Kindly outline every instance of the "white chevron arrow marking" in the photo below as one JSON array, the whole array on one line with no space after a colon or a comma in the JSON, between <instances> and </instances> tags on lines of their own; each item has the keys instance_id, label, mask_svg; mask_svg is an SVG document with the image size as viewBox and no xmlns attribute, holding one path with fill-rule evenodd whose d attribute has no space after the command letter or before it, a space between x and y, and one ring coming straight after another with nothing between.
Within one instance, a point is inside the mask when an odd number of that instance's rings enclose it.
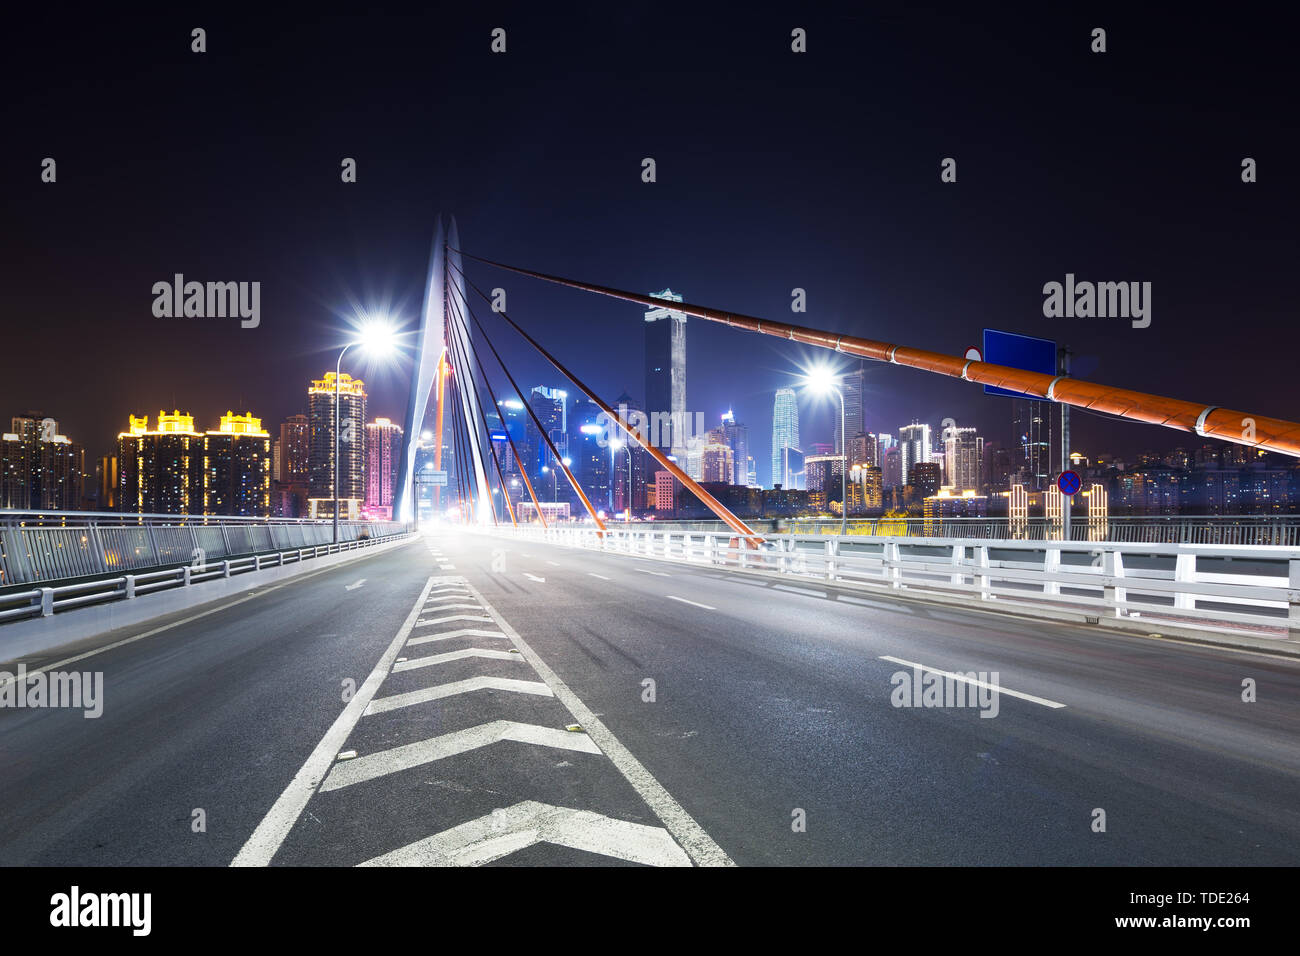
<instances>
[{"instance_id":1,"label":"white chevron arrow marking","mask_svg":"<svg viewBox=\"0 0 1300 956\"><path fill-rule=\"evenodd\" d=\"M460 621L492 622L492 618L485 615L471 615L461 614L440 618L436 618L417 620L415 627L455 622Z\"/></svg>"},{"instance_id":2,"label":"white chevron arrow marking","mask_svg":"<svg viewBox=\"0 0 1300 956\"><path fill-rule=\"evenodd\" d=\"M407 642L406 646L413 646L461 637L483 637L508 639L504 633L481 629L460 629L452 631L414 638Z\"/></svg>"},{"instance_id":3,"label":"white chevron arrow marking","mask_svg":"<svg viewBox=\"0 0 1300 956\"><path fill-rule=\"evenodd\" d=\"M378 752L344 762L336 763L320 787L322 793L373 779L493 744L503 739L566 750L600 754L600 750L586 734L519 722L501 720Z\"/></svg>"},{"instance_id":4,"label":"white chevron arrow marking","mask_svg":"<svg viewBox=\"0 0 1300 956\"><path fill-rule=\"evenodd\" d=\"M365 862L361 866L472 866L487 863L538 843L549 843L651 866L691 866L691 860L665 829L611 818L595 813L529 801L525 801L461 825Z\"/></svg>"},{"instance_id":5,"label":"white chevron arrow marking","mask_svg":"<svg viewBox=\"0 0 1300 956\"><path fill-rule=\"evenodd\" d=\"M445 610L466 609L482 611L484 610L481 605L470 603L454 603L440 604L433 606L426 604L426 610L437 612Z\"/></svg>"},{"instance_id":6,"label":"white chevron arrow marking","mask_svg":"<svg viewBox=\"0 0 1300 956\"><path fill-rule=\"evenodd\" d=\"M471 658L483 658L504 660L521 661L525 660L521 655L499 650L470 648L395 663L392 669L393 673L435 665L456 660Z\"/></svg>"},{"instance_id":7,"label":"white chevron arrow marking","mask_svg":"<svg viewBox=\"0 0 1300 956\"><path fill-rule=\"evenodd\" d=\"M396 709L484 689L490 689L542 696L554 696L550 688L543 682L484 676L477 676L472 678L373 700L364 712L363 716L382 713Z\"/></svg>"}]
</instances>

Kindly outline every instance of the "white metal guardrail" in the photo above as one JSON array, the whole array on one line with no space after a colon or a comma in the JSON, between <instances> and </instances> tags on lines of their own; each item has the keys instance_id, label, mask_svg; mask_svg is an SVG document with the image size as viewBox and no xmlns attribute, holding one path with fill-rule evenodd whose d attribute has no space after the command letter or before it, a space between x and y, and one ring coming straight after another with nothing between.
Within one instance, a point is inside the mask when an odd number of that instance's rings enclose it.
<instances>
[{"instance_id":1,"label":"white metal guardrail","mask_svg":"<svg viewBox=\"0 0 1300 956\"><path fill-rule=\"evenodd\" d=\"M196 516L0 511L0 587L61 581L97 575L112 574L256 554L307 549L333 543L332 522L281 519ZM385 537L408 530L406 523L379 521L340 521L340 543Z\"/></svg>"},{"instance_id":2,"label":"white metal guardrail","mask_svg":"<svg viewBox=\"0 0 1300 956\"><path fill-rule=\"evenodd\" d=\"M291 550L165 569L141 574L127 574L116 577L0 594L0 623L35 617L45 617L93 604L135 599L150 593L195 585L216 578L227 578L240 574L299 562L332 554L384 544L410 536L414 532L403 530L381 537L356 538L336 544L328 543Z\"/></svg>"},{"instance_id":3,"label":"white metal guardrail","mask_svg":"<svg viewBox=\"0 0 1300 956\"><path fill-rule=\"evenodd\" d=\"M592 526L575 526L527 527L497 531L574 547L677 561L689 564L773 572L799 578L903 590L947 592L1006 611L1034 607L1083 612L1085 616L1172 621L1198 630L1231 631L1263 637L1300 638L1300 548L1219 545L1028 541L997 539L938 540L921 537L863 538L797 534L765 535L759 549L744 548L733 533L611 529L603 535Z\"/></svg>"}]
</instances>

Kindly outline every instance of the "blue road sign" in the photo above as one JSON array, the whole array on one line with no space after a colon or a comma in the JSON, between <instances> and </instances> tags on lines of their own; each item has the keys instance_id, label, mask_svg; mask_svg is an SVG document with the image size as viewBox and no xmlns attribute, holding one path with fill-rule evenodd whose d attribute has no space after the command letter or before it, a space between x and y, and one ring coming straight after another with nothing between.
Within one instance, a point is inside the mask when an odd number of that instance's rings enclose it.
<instances>
[{"instance_id":1,"label":"blue road sign","mask_svg":"<svg viewBox=\"0 0 1300 956\"><path fill-rule=\"evenodd\" d=\"M1076 472L1067 470L1062 472L1058 478L1058 487L1062 494L1071 497L1077 493L1081 487L1081 478Z\"/></svg>"},{"instance_id":2,"label":"blue road sign","mask_svg":"<svg viewBox=\"0 0 1300 956\"><path fill-rule=\"evenodd\" d=\"M983 329L983 362L1052 375L1057 375L1057 345L1055 341L990 329ZM986 385L985 394L1019 398L1031 397L1023 393Z\"/></svg>"}]
</instances>

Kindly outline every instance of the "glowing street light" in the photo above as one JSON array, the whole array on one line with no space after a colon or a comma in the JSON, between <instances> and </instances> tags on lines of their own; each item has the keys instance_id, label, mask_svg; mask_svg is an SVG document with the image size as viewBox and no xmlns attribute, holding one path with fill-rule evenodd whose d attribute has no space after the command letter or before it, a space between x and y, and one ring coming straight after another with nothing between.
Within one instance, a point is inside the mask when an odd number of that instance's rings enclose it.
<instances>
[{"instance_id":1,"label":"glowing street light","mask_svg":"<svg viewBox=\"0 0 1300 956\"><path fill-rule=\"evenodd\" d=\"M843 459L841 466L842 487L841 508L842 519L841 524L841 536L847 535L847 468L848 452L845 431L846 414L843 394L838 386L839 376L831 367L822 365L811 368L803 377L803 384L815 394L824 395L833 393L838 397L841 410L841 439L840 446Z\"/></svg>"},{"instance_id":2,"label":"glowing street light","mask_svg":"<svg viewBox=\"0 0 1300 956\"><path fill-rule=\"evenodd\" d=\"M340 505L339 488L340 429L340 387L341 363L344 356L354 346L374 359L382 359L391 356L397 350L397 337L395 328L390 321L384 318L366 318L359 327L355 338L346 344L339 354L336 364L334 399L333 484L333 543L338 544L339 509Z\"/></svg>"}]
</instances>

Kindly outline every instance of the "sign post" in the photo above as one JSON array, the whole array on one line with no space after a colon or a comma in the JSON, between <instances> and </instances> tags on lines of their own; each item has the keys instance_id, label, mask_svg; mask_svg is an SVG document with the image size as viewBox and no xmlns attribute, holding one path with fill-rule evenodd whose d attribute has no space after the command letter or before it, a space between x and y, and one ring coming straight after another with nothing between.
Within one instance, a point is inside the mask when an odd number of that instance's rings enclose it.
<instances>
[{"instance_id":1,"label":"sign post","mask_svg":"<svg viewBox=\"0 0 1300 956\"><path fill-rule=\"evenodd\" d=\"M1063 496L1063 540L1070 541L1072 503L1073 497L1081 489L1081 478L1077 473L1071 470L1063 470L1058 477L1057 486Z\"/></svg>"}]
</instances>

